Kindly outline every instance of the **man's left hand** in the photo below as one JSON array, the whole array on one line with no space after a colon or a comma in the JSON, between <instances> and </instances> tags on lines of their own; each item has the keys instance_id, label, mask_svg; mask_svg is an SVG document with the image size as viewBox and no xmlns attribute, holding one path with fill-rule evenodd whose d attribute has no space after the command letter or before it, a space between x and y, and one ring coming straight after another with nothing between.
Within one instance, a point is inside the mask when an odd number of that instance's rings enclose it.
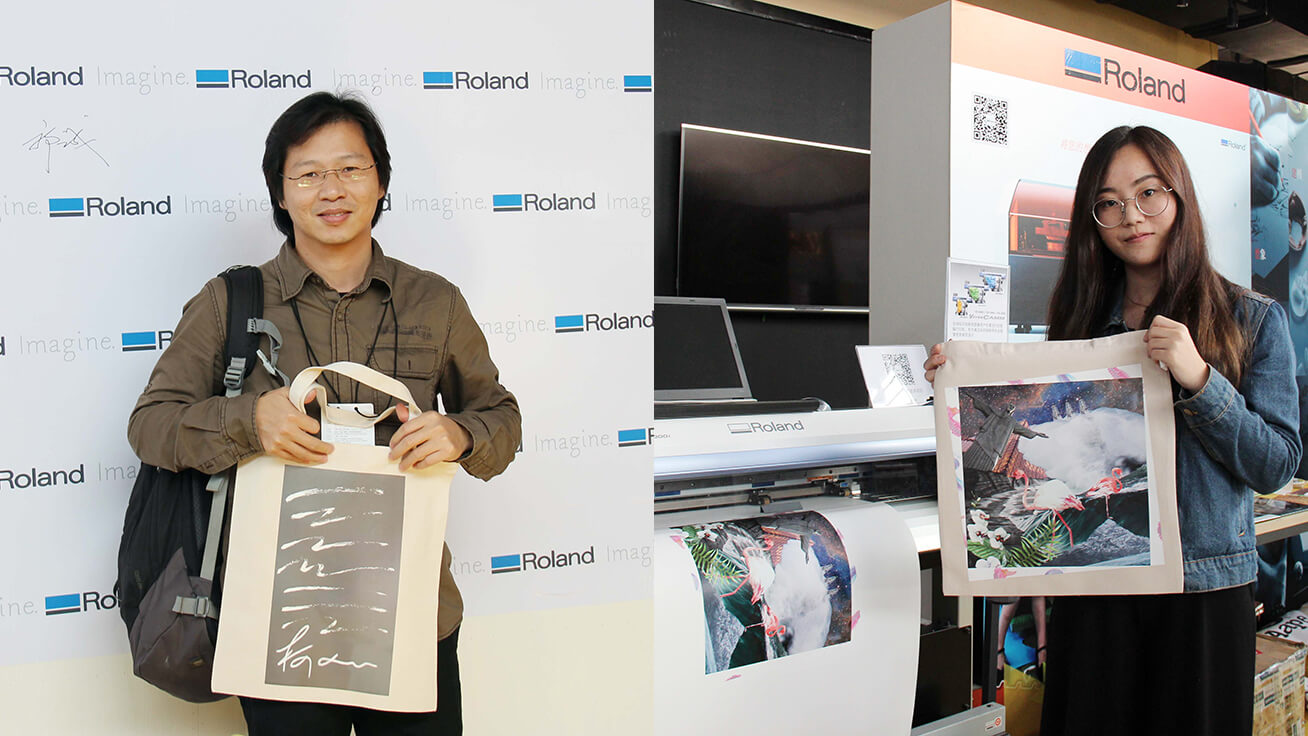
<instances>
[{"instance_id":1,"label":"man's left hand","mask_svg":"<svg viewBox=\"0 0 1308 736\"><path fill-rule=\"evenodd\" d=\"M396 412L402 424L390 440L389 460L400 460L399 470L404 471L428 468L438 463L456 460L471 448L472 440L467 431L457 423L436 411L426 411L411 419L407 405L400 404Z\"/></svg>"}]
</instances>

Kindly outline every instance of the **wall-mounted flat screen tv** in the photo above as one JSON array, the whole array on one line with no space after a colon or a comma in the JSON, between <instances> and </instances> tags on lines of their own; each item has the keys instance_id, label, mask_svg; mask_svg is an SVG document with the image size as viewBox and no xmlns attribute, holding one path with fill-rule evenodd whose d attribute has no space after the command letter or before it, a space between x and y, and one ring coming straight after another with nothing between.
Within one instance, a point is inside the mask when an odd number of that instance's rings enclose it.
<instances>
[{"instance_id":1,"label":"wall-mounted flat screen tv","mask_svg":"<svg viewBox=\"0 0 1308 736\"><path fill-rule=\"evenodd\" d=\"M679 296L723 298L728 304L810 307L866 307L868 303L869 233L869 150L684 124L682 130L677 290Z\"/></svg>"}]
</instances>

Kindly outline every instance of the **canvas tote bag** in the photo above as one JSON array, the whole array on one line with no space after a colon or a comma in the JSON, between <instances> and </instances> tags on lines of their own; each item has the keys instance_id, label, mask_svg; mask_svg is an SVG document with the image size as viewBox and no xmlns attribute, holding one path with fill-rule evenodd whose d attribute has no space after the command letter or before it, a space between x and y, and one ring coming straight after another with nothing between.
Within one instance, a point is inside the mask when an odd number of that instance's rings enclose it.
<instances>
[{"instance_id":1,"label":"canvas tote bag","mask_svg":"<svg viewBox=\"0 0 1308 736\"><path fill-rule=\"evenodd\" d=\"M1141 331L1103 338L1035 343L945 342L946 361L935 377L935 413L942 584L945 595L1008 596L1156 594L1181 592L1184 584L1176 495L1174 421L1170 378L1146 353Z\"/></svg>"},{"instance_id":2,"label":"canvas tote bag","mask_svg":"<svg viewBox=\"0 0 1308 736\"><path fill-rule=\"evenodd\" d=\"M436 663L438 587L448 508L449 486L456 467L451 463L401 473L385 447L337 444L326 463L311 466L285 461L264 453L238 466L233 504L223 604L213 676L213 691L265 699L330 703L393 711L419 712L436 710ZM374 419L327 404L325 389L315 381L324 370L347 376L405 402L415 417L419 412L409 391L401 382L357 363L339 362L305 369L291 382L290 399L302 411L307 394L314 392L325 417L337 424L368 427L394 412L394 406Z\"/></svg>"}]
</instances>

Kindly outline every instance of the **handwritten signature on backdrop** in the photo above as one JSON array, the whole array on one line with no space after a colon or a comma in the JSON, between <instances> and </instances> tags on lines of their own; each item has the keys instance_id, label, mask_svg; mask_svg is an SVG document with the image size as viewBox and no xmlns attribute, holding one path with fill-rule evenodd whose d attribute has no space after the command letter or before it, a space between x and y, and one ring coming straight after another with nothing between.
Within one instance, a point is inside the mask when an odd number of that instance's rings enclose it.
<instances>
[{"instance_id":1,"label":"handwritten signature on backdrop","mask_svg":"<svg viewBox=\"0 0 1308 736\"><path fill-rule=\"evenodd\" d=\"M44 118L41 122L40 131L23 142L21 147L27 151L45 155L44 169L47 174L52 173L52 165L57 155L61 158L68 152L84 151L84 154L70 154L88 156L92 155L107 167L111 166L103 155L92 145L97 139L89 136L84 126L74 127L51 124Z\"/></svg>"}]
</instances>

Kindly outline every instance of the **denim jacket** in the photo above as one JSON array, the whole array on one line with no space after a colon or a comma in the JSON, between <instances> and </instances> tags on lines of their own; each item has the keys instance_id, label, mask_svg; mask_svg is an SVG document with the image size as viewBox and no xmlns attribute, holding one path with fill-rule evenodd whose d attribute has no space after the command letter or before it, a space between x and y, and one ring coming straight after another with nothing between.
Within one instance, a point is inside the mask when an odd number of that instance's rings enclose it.
<instances>
[{"instance_id":1,"label":"denim jacket","mask_svg":"<svg viewBox=\"0 0 1308 736\"><path fill-rule=\"evenodd\" d=\"M1293 348L1283 307L1267 297L1245 290L1235 313L1249 343L1247 367L1239 389L1213 367L1206 385L1193 395L1173 383L1176 439L1176 477L1185 592L1198 592L1227 588L1252 582L1256 575L1256 543L1253 522L1252 492L1276 491L1291 479L1299 464L1303 447L1299 435L1299 404L1294 372ZM1126 332L1120 300L1101 336Z\"/></svg>"}]
</instances>

